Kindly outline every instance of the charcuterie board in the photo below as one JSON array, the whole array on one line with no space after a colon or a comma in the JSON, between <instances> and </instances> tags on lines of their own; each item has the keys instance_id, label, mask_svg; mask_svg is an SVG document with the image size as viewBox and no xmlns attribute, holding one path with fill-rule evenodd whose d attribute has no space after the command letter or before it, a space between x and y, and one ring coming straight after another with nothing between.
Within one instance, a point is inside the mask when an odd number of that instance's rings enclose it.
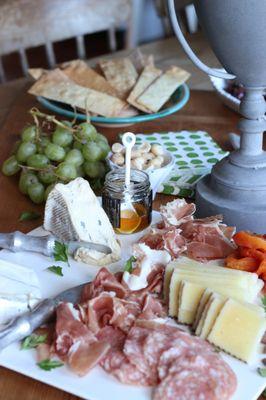
<instances>
[{"instance_id":1,"label":"charcuterie board","mask_svg":"<svg viewBox=\"0 0 266 400\"><path fill-rule=\"evenodd\" d=\"M23 374L40 381L86 399L95 400L103 400L110 397L116 400L136 400L147 400L151 399L152 389L148 388L128 386L120 383L110 375L106 373L99 367L94 368L89 374L81 378L76 376L66 367L59 368L50 372L41 370L36 364L36 354L34 350L30 350L26 351L20 350L20 344L16 343L3 350L0 356L0 365ZM94 266L90 266L70 260L70 268L64 267L64 276L60 277L44 270L51 265L51 259L36 253L29 253L23 252L15 254L8 251L0 251L0 258L27 267L34 269L39 278L43 297L48 297L56 295L66 289L91 280L95 275L99 268ZM238 382L237 390L232 400L256 400L263 390L265 386L265 378L261 377L257 372L257 368L259 364L259 358L263 358L263 355L259 356L257 362L250 366L234 358L222 353L222 357L226 360L236 374ZM114 264L109 268L112 272L119 270L125 261L130 255L130 245L134 243L143 233L126 236L119 236L122 246L122 260ZM31 233L39 236L45 233L41 227ZM160 214L153 211L153 222L157 222L160 218Z\"/></svg>"}]
</instances>

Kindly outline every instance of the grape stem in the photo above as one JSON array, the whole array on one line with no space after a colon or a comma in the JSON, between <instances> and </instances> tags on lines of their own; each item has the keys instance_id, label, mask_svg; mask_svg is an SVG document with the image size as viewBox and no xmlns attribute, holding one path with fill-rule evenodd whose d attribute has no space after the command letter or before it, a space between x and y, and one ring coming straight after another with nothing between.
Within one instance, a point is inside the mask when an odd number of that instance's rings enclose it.
<instances>
[{"instance_id":1,"label":"grape stem","mask_svg":"<svg viewBox=\"0 0 266 400\"><path fill-rule=\"evenodd\" d=\"M55 116L54 115L50 115L40 112L37 108L33 107L30 111L30 113L33 117L37 118L38 117L43 118L50 122L52 122L61 127L65 129L70 131L73 134L76 130L77 129L68 126L57 120Z\"/></svg>"},{"instance_id":2,"label":"grape stem","mask_svg":"<svg viewBox=\"0 0 266 400\"><path fill-rule=\"evenodd\" d=\"M51 165L47 168L37 168L24 165L20 164L17 165L21 168L23 169L21 170L29 170L40 171L44 171L46 172L56 168L56 166Z\"/></svg>"}]
</instances>

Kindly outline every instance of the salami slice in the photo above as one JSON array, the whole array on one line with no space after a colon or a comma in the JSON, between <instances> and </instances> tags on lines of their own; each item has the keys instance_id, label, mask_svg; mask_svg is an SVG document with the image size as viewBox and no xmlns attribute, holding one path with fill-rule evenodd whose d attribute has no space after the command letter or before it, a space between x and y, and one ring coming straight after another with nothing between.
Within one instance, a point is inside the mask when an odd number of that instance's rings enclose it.
<instances>
[{"instance_id":1,"label":"salami slice","mask_svg":"<svg viewBox=\"0 0 266 400\"><path fill-rule=\"evenodd\" d=\"M164 381L168 382L172 379L184 379L184 372L198 374L197 381L201 382L203 386L199 385L201 391L194 390L192 381L191 383L191 387L188 391L188 397L184 397L184 400L189 399L196 399L200 398L205 399L228 400L235 391L237 383L235 375L231 369L217 353L205 351L201 348L195 349L185 349L184 353L180 354L177 347L172 347L163 353L160 359L158 369L159 377L162 381L161 385L164 387ZM201 381L201 377L207 377L207 381ZM187 385L187 381L186 378L184 384ZM178 399L178 390L176 396ZM203 388L205 384L207 388ZM209 381L209 387L207 384Z\"/></svg>"}]
</instances>

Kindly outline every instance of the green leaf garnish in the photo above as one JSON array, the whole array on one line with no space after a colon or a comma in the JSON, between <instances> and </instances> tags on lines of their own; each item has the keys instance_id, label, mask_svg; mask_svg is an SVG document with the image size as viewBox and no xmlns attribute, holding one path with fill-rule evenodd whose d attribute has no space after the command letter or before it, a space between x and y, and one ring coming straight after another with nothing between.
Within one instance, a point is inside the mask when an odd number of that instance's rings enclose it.
<instances>
[{"instance_id":1,"label":"green leaf garnish","mask_svg":"<svg viewBox=\"0 0 266 400\"><path fill-rule=\"evenodd\" d=\"M47 270L48 270L54 273L59 276L63 276L62 269L62 267L53 265L53 266L48 267Z\"/></svg>"},{"instance_id":2,"label":"green leaf garnish","mask_svg":"<svg viewBox=\"0 0 266 400\"><path fill-rule=\"evenodd\" d=\"M25 211L20 214L19 221L26 221L35 220L41 217L42 216L38 213L33 211Z\"/></svg>"},{"instance_id":3,"label":"green leaf garnish","mask_svg":"<svg viewBox=\"0 0 266 400\"><path fill-rule=\"evenodd\" d=\"M258 368L257 371L259 374L260 375L263 377L266 377L266 368Z\"/></svg>"},{"instance_id":4,"label":"green leaf garnish","mask_svg":"<svg viewBox=\"0 0 266 400\"><path fill-rule=\"evenodd\" d=\"M266 311L266 295L264 295L261 300L262 300L262 304L264 308L265 313Z\"/></svg>"},{"instance_id":5,"label":"green leaf garnish","mask_svg":"<svg viewBox=\"0 0 266 400\"><path fill-rule=\"evenodd\" d=\"M30 349L37 347L40 344L45 342L47 338L47 334L41 335L32 334L24 339L21 345L21 349L23 350Z\"/></svg>"},{"instance_id":6,"label":"green leaf garnish","mask_svg":"<svg viewBox=\"0 0 266 400\"><path fill-rule=\"evenodd\" d=\"M46 359L36 364L40 367L40 368L46 371L51 371L52 369L60 367L64 365L64 363L54 360Z\"/></svg>"},{"instance_id":7,"label":"green leaf garnish","mask_svg":"<svg viewBox=\"0 0 266 400\"><path fill-rule=\"evenodd\" d=\"M132 273L133 265L134 262L136 262L136 258L133 256L131 256L126 262L124 267L124 271L126 271L130 273Z\"/></svg>"},{"instance_id":8,"label":"green leaf garnish","mask_svg":"<svg viewBox=\"0 0 266 400\"><path fill-rule=\"evenodd\" d=\"M61 243L57 241L55 241L54 248L53 256L54 256L55 261L61 261L69 263L68 262L68 246L63 243Z\"/></svg>"},{"instance_id":9,"label":"green leaf garnish","mask_svg":"<svg viewBox=\"0 0 266 400\"><path fill-rule=\"evenodd\" d=\"M265 389L262 394L262 396L266 398L266 389Z\"/></svg>"}]
</instances>

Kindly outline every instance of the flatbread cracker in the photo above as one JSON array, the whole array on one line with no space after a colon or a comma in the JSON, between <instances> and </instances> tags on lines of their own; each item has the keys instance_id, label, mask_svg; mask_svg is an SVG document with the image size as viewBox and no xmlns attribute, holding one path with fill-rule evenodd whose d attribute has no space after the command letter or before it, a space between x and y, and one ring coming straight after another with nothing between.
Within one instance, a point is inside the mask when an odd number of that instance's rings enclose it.
<instances>
[{"instance_id":1,"label":"flatbread cracker","mask_svg":"<svg viewBox=\"0 0 266 400\"><path fill-rule=\"evenodd\" d=\"M112 86L114 88L119 92L119 98L126 99L130 90L132 89L136 82L138 77L138 73L129 58L121 58L123 59L100 60L99 64L107 80Z\"/></svg>"},{"instance_id":2,"label":"flatbread cracker","mask_svg":"<svg viewBox=\"0 0 266 400\"><path fill-rule=\"evenodd\" d=\"M75 60L71 62L66 63L62 66L64 74L66 75L77 84L84 87L108 94L115 97L118 97L118 93L110 84L106 79L91 68L82 60Z\"/></svg>"},{"instance_id":3,"label":"flatbread cracker","mask_svg":"<svg viewBox=\"0 0 266 400\"><path fill-rule=\"evenodd\" d=\"M29 93L35 95L44 97L53 100L65 103L77 108L101 115L107 117L117 116L123 109L126 103L119 99L104 93L78 85L71 80L59 69L55 69L41 77L29 90Z\"/></svg>"},{"instance_id":4,"label":"flatbread cracker","mask_svg":"<svg viewBox=\"0 0 266 400\"><path fill-rule=\"evenodd\" d=\"M141 94L136 100L138 104L147 108L152 112L157 112L167 101L179 86L187 80L190 76L189 72L177 67L173 66L169 69L151 84L144 93Z\"/></svg>"},{"instance_id":5,"label":"flatbread cracker","mask_svg":"<svg viewBox=\"0 0 266 400\"><path fill-rule=\"evenodd\" d=\"M28 71L29 75L35 79L36 80L40 79L41 77L42 76L48 72L49 72L49 71L42 68L29 68Z\"/></svg>"},{"instance_id":6,"label":"flatbread cracker","mask_svg":"<svg viewBox=\"0 0 266 400\"><path fill-rule=\"evenodd\" d=\"M149 65L145 67L132 91L126 101L135 107L145 112L150 112L150 110L146 107L138 103L136 100L162 73L162 70L158 69L153 66Z\"/></svg>"},{"instance_id":7,"label":"flatbread cracker","mask_svg":"<svg viewBox=\"0 0 266 400\"><path fill-rule=\"evenodd\" d=\"M153 66L154 68L154 59L153 55L149 55L143 54L139 48L135 49L134 49L128 56L131 61L139 74L143 71L144 68L148 66Z\"/></svg>"}]
</instances>

